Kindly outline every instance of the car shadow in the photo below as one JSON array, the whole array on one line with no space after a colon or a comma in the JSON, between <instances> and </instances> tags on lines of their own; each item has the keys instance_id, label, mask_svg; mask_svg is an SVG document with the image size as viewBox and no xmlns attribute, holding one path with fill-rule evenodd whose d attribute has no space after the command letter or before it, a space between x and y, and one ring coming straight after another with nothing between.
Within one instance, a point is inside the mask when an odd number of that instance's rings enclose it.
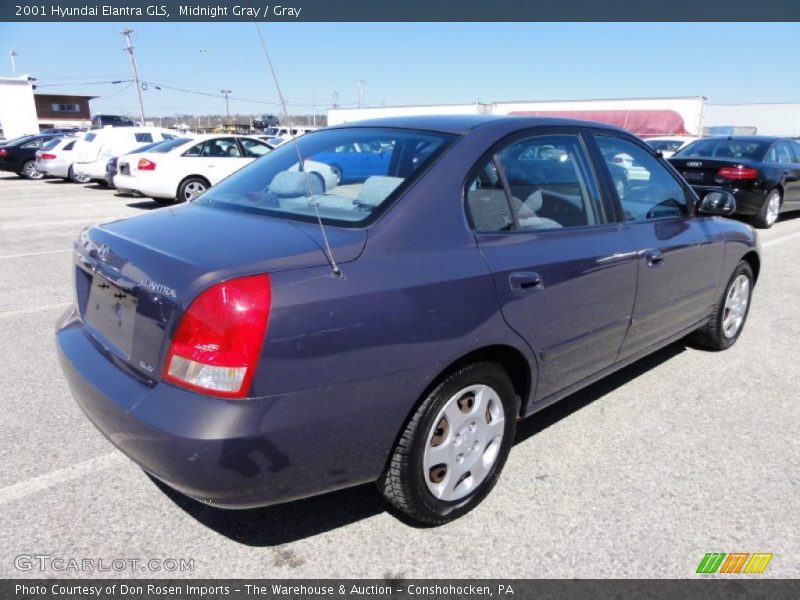
<instances>
[{"instance_id":1,"label":"car shadow","mask_svg":"<svg viewBox=\"0 0 800 600\"><path fill-rule=\"evenodd\" d=\"M131 208L143 210L153 210L158 208L162 208L165 206L163 204L159 204L152 200L139 200L141 201L131 202L126 205L126 206ZM118 197L124 197L120 194L117 194Z\"/></svg>"},{"instance_id":2,"label":"car shadow","mask_svg":"<svg viewBox=\"0 0 800 600\"><path fill-rule=\"evenodd\" d=\"M310 498L262 508L239 510L228 510L212 507L181 494L155 478L150 477L152 482L177 506L203 525L238 543L256 547L277 546L327 532L387 511L408 525L422 528L426 527L409 521L401 514L386 505L374 485L366 484ZM678 342L664 348L542 410L518 425L515 446L556 423L686 350L686 344Z\"/></svg>"}]
</instances>

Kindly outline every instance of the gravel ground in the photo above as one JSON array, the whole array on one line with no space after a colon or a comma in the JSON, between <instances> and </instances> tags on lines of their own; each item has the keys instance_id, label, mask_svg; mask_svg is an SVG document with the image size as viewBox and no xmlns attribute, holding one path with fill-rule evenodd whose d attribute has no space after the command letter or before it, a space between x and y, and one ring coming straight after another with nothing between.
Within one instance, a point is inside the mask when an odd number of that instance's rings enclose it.
<instances>
[{"instance_id":1,"label":"gravel ground","mask_svg":"<svg viewBox=\"0 0 800 600\"><path fill-rule=\"evenodd\" d=\"M518 440L496 489L479 508L457 522L435 529L413 529L386 512L372 485L274 507L236 513L207 508L159 486L119 453L91 425L73 401L56 363L53 324L72 298L70 245L84 225L142 213L156 204L91 185L80 186L53 180L30 182L0 174L0 378L0 532L0 577L77 576L81 573L15 569L15 556L37 554L57 558L130 559L194 559L194 572L105 571L102 576L303 577L691 577L705 552L771 552L775 555L763 577L800 577L800 424L799 395L800 280L794 271L800 254L800 218L783 218L771 231L761 232L764 264L747 326L737 346L724 354L702 352L677 343L568 398L521 425Z\"/></svg>"}]
</instances>

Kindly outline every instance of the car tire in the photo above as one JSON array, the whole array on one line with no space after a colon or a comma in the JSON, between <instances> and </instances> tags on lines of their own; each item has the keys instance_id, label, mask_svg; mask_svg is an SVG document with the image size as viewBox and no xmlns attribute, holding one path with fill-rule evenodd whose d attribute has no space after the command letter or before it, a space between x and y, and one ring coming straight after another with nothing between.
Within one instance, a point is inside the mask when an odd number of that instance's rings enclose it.
<instances>
[{"instance_id":1,"label":"car tire","mask_svg":"<svg viewBox=\"0 0 800 600\"><path fill-rule=\"evenodd\" d=\"M520 401L506 371L495 362L475 362L459 368L442 379L422 400L401 433L384 472L377 483L385 499L406 518L415 523L427 526L441 525L464 515L480 503L493 488L504 465L513 443Z\"/></svg>"},{"instance_id":2,"label":"car tire","mask_svg":"<svg viewBox=\"0 0 800 600\"><path fill-rule=\"evenodd\" d=\"M176 200L179 202L190 202L197 198L201 194L211 187L210 183L202 177L196 176L198 177L190 177L186 179L180 184Z\"/></svg>"},{"instance_id":3,"label":"car tire","mask_svg":"<svg viewBox=\"0 0 800 600\"><path fill-rule=\"evenodd\" d=\"M68 173L68 179L74 183L83 184L89 182L89 177L85 175L78 175L70 165Z\"/></svg>"},{"instance_id":4,"label":"car tire","mask_svg":"<svg viewBox=\"0 0 800 600\"><path fill-rule=\"evenodd\" d=\"M772 227L778 218L782 202L782 196L780 188L774 188L768 193L762 206L758 213L752 220L753 225L757 228L762 229L768 229Z\"/></svg>"},{"instance_id":5,"label":"car tire","mask_svg":"<svg viewBox=\"0 0 800 600\"><path fill-rule=\"evenodd\" d=\"M31 180L37 180L41 179L45 176L36 169L35 162L34 160L29 160L24 163L21 170L19 174L24 178Z\"/></svg>"},{"instance_id":6,"label":"car tire","mask_svg":"<svg viewBox=\"0 0 800 600\"><path fill-rule=\"evenodd\" d=\"M340 166L336 164L330 164L329 167L335 178L335 185L337 186L341 184L342 180L343 174L342 170Z\"/></svg>"},{"instance_id":7,"label":"car tire","mask_svg":"<svg viewBox=\"0 0 800 600\"><path fill-rule=\"evenodd\" d=\"M705 325L691 334L690 340L699 346L712 350L725 350L734 345L743 330L749 311L754 283L753 271L749 264L743 260L737 266L730 278L723 292L714 307L709 320Z\"/></svg>"}]
</instances>

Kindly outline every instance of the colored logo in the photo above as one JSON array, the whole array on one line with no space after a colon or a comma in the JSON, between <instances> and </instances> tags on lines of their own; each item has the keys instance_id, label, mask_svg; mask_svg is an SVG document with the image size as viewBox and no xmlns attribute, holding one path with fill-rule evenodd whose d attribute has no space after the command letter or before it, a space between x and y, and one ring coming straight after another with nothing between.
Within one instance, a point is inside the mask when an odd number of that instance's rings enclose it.
<instances>
[{"instance_id":1,"label":"colored logo","mask_svg":"<svg viewBox=\"0 0 800 600\"><path fill-rule=\"evenodd\" d=\"M759 574L763 573L773 557L773 553L706 553L697 568L696 572L703 574L712 574L716 573L725 574L737 574L742 573Z\"/></svg>"}]
</instances>

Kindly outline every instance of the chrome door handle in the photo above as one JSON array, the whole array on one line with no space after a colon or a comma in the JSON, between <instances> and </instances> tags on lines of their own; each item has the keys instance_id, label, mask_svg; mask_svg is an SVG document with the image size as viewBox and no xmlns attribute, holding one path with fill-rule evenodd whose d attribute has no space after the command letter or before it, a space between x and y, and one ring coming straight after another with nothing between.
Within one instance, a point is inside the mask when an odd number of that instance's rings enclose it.
<instances>
[{"instance_id":1,"label":"chrome door handle","mask_svg":"<svg viewBox=\"0 0 800 600\"><path fill-rule=\"evenodd\" d=\"M661 265L664 261L664 257L662 253L658 250L648 250L645 256L649 267L656 267Z\"/></svg>"},{"instance_id":2,"label":"chrome door handle","mask_svg":"<svg viewBox=\"0 0 800 600\"><path fill-rule=\"evenodd\" d=\"M509 282L512 292L517 295L523 295L539 291L543 289L543 279L538 273L532 272L514 272L509 275Z\"/></svg>"}]
</instances>

